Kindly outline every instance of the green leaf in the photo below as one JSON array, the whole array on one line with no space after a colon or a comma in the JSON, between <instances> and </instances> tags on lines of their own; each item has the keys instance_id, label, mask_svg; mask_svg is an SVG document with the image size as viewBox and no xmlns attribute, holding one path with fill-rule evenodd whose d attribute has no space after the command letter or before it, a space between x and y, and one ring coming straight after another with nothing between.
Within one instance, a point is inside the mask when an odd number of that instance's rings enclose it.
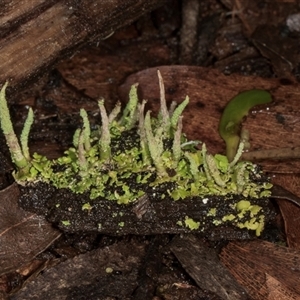
<instances>
[{"instance_id":1,"label":"green leaf","mask_svg":"<svg viewBox=\"0 0 300 300\"><path fill-rule=\"evenodd\" d=\"M226 143L226 154L230 162L232 161L237 151L238 146L240 139L240 128L244 117L248 115L249 110L258 105L270 103L272 100L271 95L269 92L262 90L255 89L253 90L245 91L232 98L227 105L224 110L220 121L219 128L219 133Z\"/></svg>"}]
</instances>

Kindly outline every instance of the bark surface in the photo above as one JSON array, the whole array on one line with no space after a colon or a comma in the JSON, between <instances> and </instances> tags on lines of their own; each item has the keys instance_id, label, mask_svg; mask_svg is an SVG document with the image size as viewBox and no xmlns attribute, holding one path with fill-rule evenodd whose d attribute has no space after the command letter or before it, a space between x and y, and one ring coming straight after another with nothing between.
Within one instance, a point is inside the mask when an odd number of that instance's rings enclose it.
<instances>
[{"instance_id":1,"label":"bark surface","mask_svg":"<svg viewBox=\"0 0 300 300\"><path fill-rule=\"evenodd\" d=\"M106 0L90 1L86 0L80 1L71 0L67 1L51 1L47 0L19 1L15 0L11 1L6 0L1 3L0 22L0 54L1 66L0 83L10 80L10 85L18 89L40 75L47 70L55 63L64 57L72 55L81 45L96 38L100 39L106 37L119 28L131 23L142 15L162 5L166 1L152 0Z\"/></svg>"}]
</instances>

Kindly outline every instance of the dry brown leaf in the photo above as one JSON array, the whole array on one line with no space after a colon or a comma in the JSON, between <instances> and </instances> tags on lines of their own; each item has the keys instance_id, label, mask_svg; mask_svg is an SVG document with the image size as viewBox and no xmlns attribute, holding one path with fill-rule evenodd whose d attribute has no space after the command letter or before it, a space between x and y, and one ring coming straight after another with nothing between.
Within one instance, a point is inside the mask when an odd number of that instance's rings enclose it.
<instances>
[{"instance_id":1,"label":"dry brown leaf","mask_svg":"<svg viewBox=\"0 0 300 300\"><path fill-rule=\"evenodd\" d=\"M237 283L235 279L219 261L216 250L208 247L203 239L196 238L195 235L187 235L183 236L178 236L174 238L171 244L171 250L175 255L183 267L194 280L201 289L210 291L218 295L221 299L236 300L248 299L248 295L243 287Z\"/></svg>"},{"instance_id":2,"label":"dry brown leaf","mask_svg":"<svg viewBox=\"0 0 300 300\"><path fill-rule=\"evenodd\" d=\"M0 200L1 204L0 209L0 275L13 271L14 271L30 261L38 254L46 248L56 239L62 234L54 229L49 223L45 221L44 217L33 214L25 211L18 206L19 189L15 183L5 189L0 191Z\"/></svg>"},{"instance_id":3,"label":"dry brown leaf","mask_svg":"<svg viewBox=\"0 0 300 300\"><path fill-rule=\"evenodd\" d=\"M300 252L286 247L277 245L266 241L258 240L245 242L231 242L222 249L220 256L222 263L226 266L241 285L245 287L251 297L258 300L268 299L271 291L271 286L275 284L269 277L273 277L283 287L292 294L300 297L300 287L299 283L300 269Z\"/></svg>"},{"instance_id":4,"label":"dry brown leaf","mask_svg":"<svg viewBox=\"0 0 300 300\"><path fill-rule=\"evenodd\" d=\"M300 207L288 201L278 201L282 216L284 221L285 227L286 236L288 245L292 248L296 248L300 250L300 230L299 226L300 218ZM300 174L276 174L272 180L274 183L278 183L285 187L289 191L299 196L300 190Z\"/></svg>"},{"instance_id":5,"label":"dry brown leaf","mask_svg":"<svg viewBox=\"0 0 300 300\"><path fill-rule=\"evenodd\" d=\"M294 300L300 299L300 295L295 294L294 292L289 289L280 282L273 277L267 274L266 275L266 284L269 291L268 300L289 300L296 299Z\"/></svg>"}]
</instances>

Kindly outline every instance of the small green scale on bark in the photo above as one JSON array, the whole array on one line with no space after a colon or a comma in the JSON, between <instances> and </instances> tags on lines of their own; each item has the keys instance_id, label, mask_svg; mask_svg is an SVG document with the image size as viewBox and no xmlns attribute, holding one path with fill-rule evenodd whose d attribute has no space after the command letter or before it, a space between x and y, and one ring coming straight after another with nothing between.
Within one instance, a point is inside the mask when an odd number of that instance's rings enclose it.
<instances>
[{"instance_id":1,"label":"small green scale on bark","mask_svg":"<svg viewBox=\"0 0 300 300\"><path fill-rule=\"evenodd\" d=\"M230 164L226 156L218 154L213 156L207 152L205 144L198 148L196 141L188 141L182 132L182 111L188 103L188 97L176 109L173 104L169 111L166 105L162 79L159 74L161 94L161 110L157 117L150 116L150 112L144 113L145 102L139 105L137 95L137 85L132 86L129 102L119 118L120 104L108 115L105 109L103 100L98 102L103 124L96 130L92 131L86 113L83 109L79 112L83 119L83 126L75 132L72 147L66 150L63 156L52 161L36 153L30 158L27 151L20 156L26 160L26 173L16 165L15 177L24 192L19 201L24 207L46 215L48 219L67 231L95 231L112 234L129 234L177 233L191 231L205 233L221 226L232 227L236 230L252 231L257 235L261 234L265 224L272 216L268 201L271 185L261 170L253 163L239 160L243 147L242 143L236 156ZM4 135L14 136L13 142L18 143L11 126L5 126ZM10 122L7 111L0 113L1 125ZM52 196L48 198L38 191L41 187L46 188ZM7 140L10 150L25 148L10 144L11 138ZM5 102L5 86L1 91L1 101ZM41 202L32 204L33 199L37 199L37 193ZM16 157L12 155L14 163Z\"/></svg>"}]
</instances>

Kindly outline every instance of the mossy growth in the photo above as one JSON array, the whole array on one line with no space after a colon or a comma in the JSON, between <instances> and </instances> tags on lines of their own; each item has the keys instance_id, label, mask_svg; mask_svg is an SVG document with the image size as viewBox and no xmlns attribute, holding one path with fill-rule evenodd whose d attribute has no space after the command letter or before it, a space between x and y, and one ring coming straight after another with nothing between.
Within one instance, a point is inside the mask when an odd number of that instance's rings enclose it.
<instances>
[{"instance_id":1,"label":"mossy growth","mask_svg":"<svg viewBox=\"0 0 300 300\"><path fill-rule=\"evenodd\" d=\"M243 150L243 143L241 143L234 159L230 163L226 156L209 154L204 143L199 147L199 141L189 141L182 132L182 113L189 101L188 96L178 107L174 101L168 110L165 98L163 82L160 73L158 72L160 88L160 110L157 117L152 116L150 111L144 112L146 101L139 103L137 93L137 84L133 85L129 94L129 101L122 113L120 103L108 114L105 108L103 99L98 102L101 119L101 126L96 130L91 130L87 112L81 108L82 125L74 134L72 147L65 151L64 155L57 159L51 160L37 153L30 155L28 148L28 139L30 127L33 121L33 113L30 109L21 138L21 147L13 129L5 97L5 84L0 93L0 112L1 126L11 153L12 159L16 167L14 174L16 181L21 185L38 182L46 182L58 188L66 188L76 194L89 193L91 202L82 209L89 209L93 200L99 197L122 204L126 204L134 202L144 195L150 189L154 190L158 187L163 185L168 187L165 192L161 194L161 198L168 197L175 201L198 196L201 202L208 204L208 214L213 215L214 207L209 207L209 196L224 196L231 200L234 196L239 195L240 202L231 205L235 214L214 220L216 226L230 222L239 228L245 228L256 231L258 236L264 225L263 209L258 205L251 205L248 199L254 198L269 197L271 185L257 166L251 162L239 160ZM178 222L178 226L187 226L192 230L200 226L197 221L188 219ZM250 217L245 220L245 212Z\"/></svg>"}]
</instances>

